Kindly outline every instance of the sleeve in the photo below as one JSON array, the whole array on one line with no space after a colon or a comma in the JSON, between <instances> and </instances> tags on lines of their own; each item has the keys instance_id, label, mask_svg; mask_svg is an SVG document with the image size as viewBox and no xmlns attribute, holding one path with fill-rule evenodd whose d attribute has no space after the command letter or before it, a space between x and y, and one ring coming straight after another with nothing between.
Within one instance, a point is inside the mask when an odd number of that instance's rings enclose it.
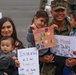
<instances>
[{"instance_id":1,"label":"sleeve","mask_svg":"<svg viewBox=\"0 0 76 75\"><path fill-rule=\"evenodd\" d=\"M47 49L39 50L39 57L41 57L45 55L48 55L48 50L49 52L48 47Z\"/></svg>"},{"instance_id":2,"label":"sleeve","mask_svg":"<svg viewBox=\"0 0 76 75\"><path fill-rule=\"evenodd\" d=\"M10 63L9 66L15 67L15 61L11 58L14 56L18 57L17 56L17 54L13 52L10 54L6 55L6 56L9 60Z\"/></svg>"},{"instance_id":3,"label":"sleeve","mask_svg":"<svg viewBox=\"0 0 76 75\"><path fill-rule=\"evenodd\" d=\"M10 58L11 60L13 56L16 56L17 58L17 54L13 52L7 55L4 55L9 59Z\"/></svg>"},{"instance_id":4,"label":"sleeve","mask_svg":"<svg viewBox=\"0 0 76 75\"><path fill-rule=\"evenodd\" d=\"M8 69L9 65L10 65L10 61L6 56L2 55L1 57L0 55L0 70L4 69Z\"/></svg>"},{"instance_id":5,"label":"sleeve","mask_svg":"<svg viewBox=\"0 0 76 75\"><path fill-rule=\"evenodd\" d=\"M35 47L34 36L31 28L30 29L29 27L26 35L26 39L29 44L29 47Z\"/></svg>"},{"instance_id":6,"label":"sleeve","mask_svg":"<svg viewBox=\"0 0 76 75\"><path fill-rule=\"evenodd\" d=\"M4 69L8 69L10 67L8 66L13 66L14 67L15 66L15 62L12 60L12 56L16 56L16 53L12 52L14 53L10 54L7 55L0 51L0 53L2 53L0 56L0 70Z\"/></svg>"}]
</instances>

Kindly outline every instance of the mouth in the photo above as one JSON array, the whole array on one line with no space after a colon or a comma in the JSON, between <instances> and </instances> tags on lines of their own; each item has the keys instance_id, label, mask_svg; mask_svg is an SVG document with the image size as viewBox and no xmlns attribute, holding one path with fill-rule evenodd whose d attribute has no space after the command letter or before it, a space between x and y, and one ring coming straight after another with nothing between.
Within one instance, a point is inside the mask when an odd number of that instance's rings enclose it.
<instances>
[{"instance_id":1,"label":"mouth","mask_svg":"<svg viewBox=\"0 0 76 75\"><path fill-rule=\"evenodd\" d=\"M4 50L5 53L7 50Z\"/></svg>"}]
</instances>

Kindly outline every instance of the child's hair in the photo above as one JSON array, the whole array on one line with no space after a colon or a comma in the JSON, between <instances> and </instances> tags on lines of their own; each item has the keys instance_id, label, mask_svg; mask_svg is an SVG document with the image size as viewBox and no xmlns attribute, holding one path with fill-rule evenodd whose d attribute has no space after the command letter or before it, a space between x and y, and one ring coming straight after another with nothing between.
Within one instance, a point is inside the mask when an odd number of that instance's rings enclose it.
<instances>
[{"instance_id":1,"label":"child's hair","mask_svg":"<svg viewBox=\"0 0 76 75\"><path fill-rule=\"evenodd\" d=\"M49 17L47 12L43 10L38 10L34 16L38 17L36 18L42 18L40 17L45 18L46 18L47 24L49 21ZM32 21L33 24L34 20L34 18Z\"/></svg>"},{"instance_id":2,"label":"child's hair","mask_svg":"<svg viewBox=\"0 0 76 75\"><path fill-rule=\"evenodd\" d=\"M2 38L0 42L0 45L2 41L5 40L10 40L13 47L14 45L15 47L15 43L13 38L9 36L6 36L2 37Z\"/></svg>"},{"instance_id":3,"label":"child's hair","mask_svg":"<svg viewBox=\"0 0 76 75\"><path fill-rule=\"evenodd\" d=\"M75 21L76 21L76 10L74 10L71 12L69 13L72 14Z\"/></svg>"}]
</instances>

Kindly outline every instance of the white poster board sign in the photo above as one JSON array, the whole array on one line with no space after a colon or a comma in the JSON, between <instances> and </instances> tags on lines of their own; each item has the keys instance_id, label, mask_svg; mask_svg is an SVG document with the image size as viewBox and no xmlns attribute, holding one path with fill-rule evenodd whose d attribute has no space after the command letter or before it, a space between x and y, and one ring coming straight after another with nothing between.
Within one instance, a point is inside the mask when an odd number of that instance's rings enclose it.
<instances>
[{"instance_id":1,"label":"white poster board sign","mask_svg":"<svg viewBox=\"0 0 76 75\"><path fill-rule=\"evenodd\" d=\"M18 59L20 62L20 66L18 70L19 70L19 75L39 75L39 64L38 51L34 46L33 48L19 49L18 52Z\"/></svg>"},{"instance_id":2,"label":"white poster board sign","mask_svg":"<svg viewBox=\"0 0 76 75\"><path fill-rule=\"evenodd\" d=\"M0 12L0 20L2 17L2 12Z\"/></svg>"},{"instance_id":3,"label":"white poster board sign","mask_svg":"<svg viewBox=\"0 0 76 75\"><path fill-rule=\"evenodd\" d=\"M51 48L51 52L59 56L69 57L73 57L76 58L76 55L73 54L73 51L76 50L76 37L74 36L65 36L55 35L56 41L56 47Z\"/></svg>"}]
</instances>

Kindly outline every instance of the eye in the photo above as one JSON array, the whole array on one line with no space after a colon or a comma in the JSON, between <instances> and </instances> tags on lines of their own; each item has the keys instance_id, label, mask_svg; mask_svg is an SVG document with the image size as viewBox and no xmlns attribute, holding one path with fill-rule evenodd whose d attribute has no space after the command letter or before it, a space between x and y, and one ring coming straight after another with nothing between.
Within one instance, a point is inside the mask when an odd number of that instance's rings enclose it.
<instances>
[{"instance_id":1,"label":"eye","mask_svg":"<svg viewBox=\"0 0 76 75\"><path fill-rule=\"evenodd\" d=\"M2 47L4 47L4 44L1 44Z\"/></svg>"},{"instance_id":2,"label":"eye","mask_svg":"<svg viewBox=\"0 0 76 75\"><path fill-rule=\"evenodd\" d=\"M11 28L11 26L7 26L7 28Z\"/></svg>"},{"instance_id":3,"label":"eye","mask_svg":"<svg viewBox=\"0 0 76 75\"><path fill-rule=\"evenodd\" d=\"M9 47L9 45L7 45L5 46Z\"/></svg>"},{"instance_id":4,"label":"eye","mask_svg":"<svg viewBox=\"0 0 76 75\"><path fill-rule=\"evenodd\" d=\"M2 29L5 29L4 25L3 27L2 25Z\"/></svg>"},{"instance_id":5,"label":"eye","mask_svg":"<svg viewBox=\"0 0 76 75\"><path fill-rule=\"evenodd\" d=\"M44 20L41 20L42 23Z\"/></svg>"}]
</instances>

